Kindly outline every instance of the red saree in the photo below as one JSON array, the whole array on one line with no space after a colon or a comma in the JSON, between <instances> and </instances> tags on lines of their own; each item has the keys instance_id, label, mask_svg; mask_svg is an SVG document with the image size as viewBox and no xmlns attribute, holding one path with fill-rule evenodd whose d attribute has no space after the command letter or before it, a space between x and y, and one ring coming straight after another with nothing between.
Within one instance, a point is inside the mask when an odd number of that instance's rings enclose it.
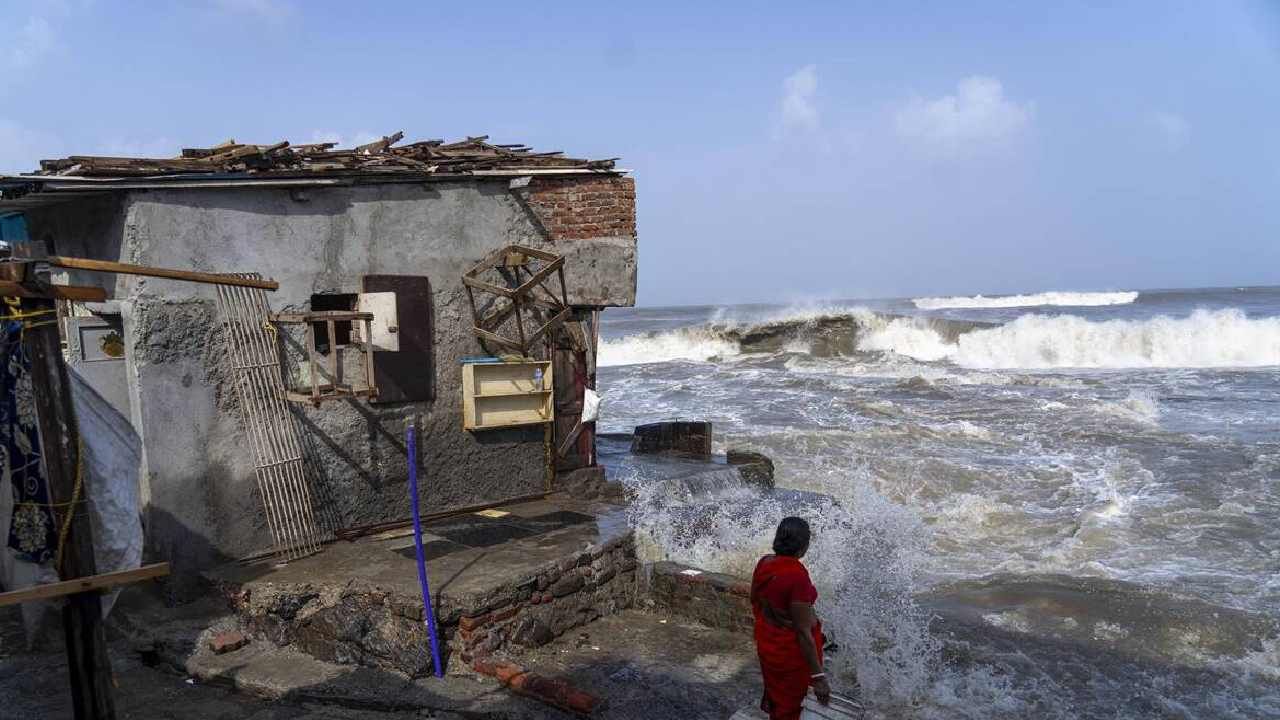
<instances>
[{"instance_id":1,"label":"red saree","mask_svg":"<svg viewBox=\"0 0 1280 720\"><path fill-rule=\"evenodd\" d=\"M818 595L804 566L797 558L771 554L760 560L753 574L751 596L754 615L754 636L765 686L760 709L769 713L771 720L796 720L800 717L801 705L811 683L811 671L803 655L790 620L790 606L794 601L813 605ZM816 649L821 657L823 639L820 623L816 621L812 630Z\"/></svg>"}]
</instances>

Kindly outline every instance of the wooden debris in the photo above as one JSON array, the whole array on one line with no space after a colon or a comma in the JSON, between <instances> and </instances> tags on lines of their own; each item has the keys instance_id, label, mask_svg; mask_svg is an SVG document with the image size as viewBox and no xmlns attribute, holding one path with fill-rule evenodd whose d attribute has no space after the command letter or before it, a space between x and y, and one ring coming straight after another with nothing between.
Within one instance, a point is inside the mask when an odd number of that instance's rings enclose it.
<instances>
[{"instance_id":1,"label":"wooden debris","mask_svg":"<svg viewBox=\"0 0 1280 720\"><path fill-rule=\"evenodd\" d=\"M136 177L223 173L250 173L260 176L283 175L296 176L317 173L390 173L463 174L476 170L515 169L586 169L607 172L613 170L615 159L590 160L565 157L562 152L534 152L523 144L490 144L486 135L474 136L451 144L437 138L396 146L404 137L404 132L395 132L376 141L348 149L336 149L336 143L328 142L293 145L286 141L263 145L228 141L206 148L181 148L179 156L170 158L137 158L94 156L71 156L67 158L42 160L38 174L92 177Z\"/></svg>"}]
</instances>

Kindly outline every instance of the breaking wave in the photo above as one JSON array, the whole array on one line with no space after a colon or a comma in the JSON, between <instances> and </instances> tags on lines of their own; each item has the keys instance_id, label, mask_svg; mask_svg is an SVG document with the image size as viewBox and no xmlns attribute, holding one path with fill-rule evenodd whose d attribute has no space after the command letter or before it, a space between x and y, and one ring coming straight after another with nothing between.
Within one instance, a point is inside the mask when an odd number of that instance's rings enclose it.
<instances>
[{"instance_id":1,"label":"breaking wave","mask_svg":"<svg viewBox=\"0 0 1280 720\"><path fill-rule=\"evenodd\" d=\"M1163 368L1258 367L1280 365L1280 318L1249 318L1240 310L1198 310L1186 317L1159 317L1142 320L1089 320L1078 316L1027 314L1001 325L934 318L894 316L859 308L829 315L805 315L752 324L711 324L602 341L599 362L601 366L726 359L758 353L797 353L820 357L865 357L872 354L891 354L925 362L944 362L963 367L992 369L1113 368Z\"/></svg>"},{"instance_id":2,"label":"breaking wave","mask_svg":"<svg viewBox=\"0 0 1280 720\"><path fill-rule=\"evenodd\" d=\"M1048 292L1024 295L992 296L918 298L911 300L917 308L928 310L966 308L1002 308L1048 306L1065 306L1082 307L1132 304L1138 297L1140 292L1134 291L1122 292Z\"/></svg>"}]
</instances>

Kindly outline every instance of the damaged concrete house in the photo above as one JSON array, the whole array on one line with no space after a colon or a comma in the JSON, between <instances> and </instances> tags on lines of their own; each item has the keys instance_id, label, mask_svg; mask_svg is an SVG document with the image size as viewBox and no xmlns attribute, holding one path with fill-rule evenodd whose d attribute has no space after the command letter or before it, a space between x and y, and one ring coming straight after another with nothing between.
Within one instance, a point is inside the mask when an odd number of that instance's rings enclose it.
<instances>
[{"instance_id":1,"label":"damaged concrete house","mask_svg":"<svg viewBox=\"0 0 1280 720\"><path fill-rule=\"evenodd\" d=\"M451 144L435 141L398 145L400 134L353 150L336 150L330 145L236 145L189 149L170 159L75 157L42 163L42 173L0 180L0 209L25 214L29 237L41 253L200 271L250 273L279 283L275 292L221 298L213 285L55 267L53 281L106 288L106 302L61 304L69 364L130 423L141 447L140 491L147 557L172 563L171 592L188 594L198 573L226 561L355 528L407 518L405 431L413 423L419 431L424 512L441 511L542 495L576 469L595 466L593 424L580 422L584 396L594 385L596 337L601 309L634 304L636 284L635 182L610 161L586 161L473 138ZM252 385L254 366L272 362L293 386L285 388L289 419L250 416L236 384ZM311 496L265 497L259 486L272 465L298 465L280 477L292 483L300 473ZM316 526L290 536L296 508L309 505ZM247 313L241 333L230 332L228 314ZM488 387L511 390L512 397L475 398ZM523 283L534 286L524 299L507 291ZM295 421L292 429L259 427ZM492 362L519 356L526 364Z\"/></svg>"},{"instance_id":2,"label":"damaged concrete house","mask_svg":"<svg viewBox=\"0 0 1280 720\"><path fill-rule=\"evenodd\" d=\"M62 625L92 628L66 640L76 717L111 717L112 678L97 593L131 583L139 590L108 621L129 648L194 678L277 699L334 695L338 701L437 710L449 692L469 697L468 713L498 701L470 680L446 692L402 680L474 671L559 709L586 715L601 707L599 690L643 704L658 689L679 699L670 712L723 715L758 696L746 582L656 559L644 566L620 487L606 481L596 450L596 360L602 310L635 304L637 246L634 181L610 160L583 160L475 139L399 144L400 133L359 148L227 143L157 159L76 156L43 162L40 173L0 177L0 215L22 214L20 234L6 233L12 258L0 264L0 293L10 308L0 341L0 406L7 430L2 480L20 492L0 492L0 535L8 537L0 606L66 598ZM772 490L772 464L761 455L737 452L712 460L710 422L644 425L625 440L673 488L738 481ZM61 408L43 404L38 428L13 407L34 377L35 395L70 394ZM56 528L71 526L72 556L99 560L67 570ZM84 466L88 503L75 501L70 478ZM47 570L12 582L16 559ZM511 663L513 657L553 670L550 678ZM617 665L601 664L595 643L612 647ZM654 668L639 683L635 652ZM70 388L42 391L41 380Z\"/></svg>"}]
</instances>

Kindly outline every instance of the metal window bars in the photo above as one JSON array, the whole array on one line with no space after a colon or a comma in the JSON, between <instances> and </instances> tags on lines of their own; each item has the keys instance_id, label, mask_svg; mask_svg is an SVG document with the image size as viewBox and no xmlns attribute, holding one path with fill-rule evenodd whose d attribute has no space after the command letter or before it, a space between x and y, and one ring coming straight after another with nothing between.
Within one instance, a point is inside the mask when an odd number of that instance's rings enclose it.
<instances>
[{"instance_id":1,"label":"metal window bars","mask_svg":"<svg viewBox=\"0 0 1280 720\"><path fill-rule=\"evenodd\" d=\"M322 538L315 519L310 488L304 468L302 445L297 420L284 402L285 391L275 328L267 323L270 313L264 290L239 286L217 285L217 303L222 319L228 347L225 356L231 369L240 418L253 449L258 487L277 556L285 560L297 559L319 551ZM259 274L237 274L242 279L261 279Z\"/></svg>"}]
</instances>

